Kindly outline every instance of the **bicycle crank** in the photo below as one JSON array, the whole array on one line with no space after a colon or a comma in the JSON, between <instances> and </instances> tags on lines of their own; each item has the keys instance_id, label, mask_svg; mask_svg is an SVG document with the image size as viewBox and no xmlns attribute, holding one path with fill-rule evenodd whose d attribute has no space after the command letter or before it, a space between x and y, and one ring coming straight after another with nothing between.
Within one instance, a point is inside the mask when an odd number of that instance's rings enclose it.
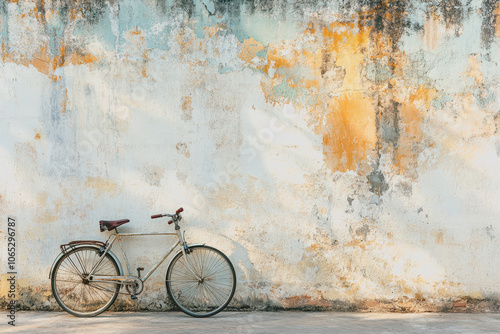
<instances>
[{"instance_id":1,"label":"bicycle crank","mask_svg":"<svg viewBox=\"0 0 500 334\"><path fill-rule=\"evenodd\" d=\"M143 291L144 286L143 282L140 278L136 277L133 277L125 283L125 287L126 291L132 295L133 295L132 299L136 299L133 297L139 294Z\"/></svg>"}]
</instances>

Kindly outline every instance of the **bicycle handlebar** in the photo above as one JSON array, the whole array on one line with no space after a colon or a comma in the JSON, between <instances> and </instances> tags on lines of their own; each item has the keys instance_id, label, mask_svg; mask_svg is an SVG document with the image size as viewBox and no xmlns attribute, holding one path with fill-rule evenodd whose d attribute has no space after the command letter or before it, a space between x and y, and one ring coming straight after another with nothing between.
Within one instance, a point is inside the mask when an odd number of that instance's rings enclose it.
<instances>
[{"instance_id":1,"label":"bicycle handlebar","mask_svg":"<svg viewBox=\"0 0 500 334\"><path fill-rule=\"evenodd\" d=\"M151 219L161 218L164 217L174 217L183 212L183 208L182 207L178 209L175 214L156 214L151 216Z\"/></svg>"}]
</instances>

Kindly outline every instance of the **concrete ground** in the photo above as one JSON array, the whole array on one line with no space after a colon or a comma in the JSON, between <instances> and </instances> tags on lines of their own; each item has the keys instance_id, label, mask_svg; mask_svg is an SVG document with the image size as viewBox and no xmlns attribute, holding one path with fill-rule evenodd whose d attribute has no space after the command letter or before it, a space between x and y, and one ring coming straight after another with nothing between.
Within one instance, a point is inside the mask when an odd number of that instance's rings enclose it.
<instances>
[{"instance_id":1,"label":"concrete ground","mask_svg":"<svg viewBox=\"0 0 500 334\"><path fill-rule=\"evenodd\" d=\"M62 312L17 312L16 317L16 327L7 326L7 318L4 314L0 329L1 333L104 333L192 333L382 333L500 333L500 314L483 314L431 313L409 314L385 313L345 313L323 312L223 312L211 318L205 319L196 319L177 312L106 312L95 318L78 318Z\"/></svg>"}]
</instances>

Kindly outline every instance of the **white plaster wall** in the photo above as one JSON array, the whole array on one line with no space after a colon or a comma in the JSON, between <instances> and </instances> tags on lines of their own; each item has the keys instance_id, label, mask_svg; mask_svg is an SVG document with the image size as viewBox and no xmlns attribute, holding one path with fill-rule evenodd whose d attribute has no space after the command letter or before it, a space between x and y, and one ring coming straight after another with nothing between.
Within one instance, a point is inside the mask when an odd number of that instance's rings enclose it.
<instances>
[{"instance_id":1,"label":"white plaster wall","mask_svg":"<svg viewBox=\"0 0 500 334\"><path fill-rule=\"evenodd\" d=\"M234 305L325 306L328 301L355 303L366 300L424 299L435 302L464 296L497 299L499 291L500 167L498 98L481 109L467 93L486 83L496 97L500 72L495 64L499 59L498 39L478 66L479 76L466 74L474 70L470 60L485 50L471 42L479 32L480 12L463 21L461 36L443 35L436 49L430 50L420 32L408 33L400 40L400 51L413 58L423 57L427 72L414 80L427 79L449 102L420 107L425 145L414 157L418 164L412 175L396 173L390 150L381 152L379 163L389 189L381 194L374 193L365 173L357 170L335 171L326 166L322 135L316 131L321 122L307 106L287 101L272 104L262 87L266 75L239 58L243 43L230 31L210 37L172 20L169 34L161 24L134 34L134 29L119 31L117 14L110 10L112 33L120 37L115 50L108 50L94 34L72 36L71 27L64 30L68 45L79 45L98 60L82 64L65 63L48 74L16 58L18 53L30 58L34 52L26 43L47 43L41 27L30 21L15 21L15 4L9 4L10 56L0 64L0 211L3 222L0 230L5 240L6 215L14 215L18 221L19 285L37 301L27 307L54 307L47 274L61 244L80 239L104 240L109 233L99 233L99 219L131 219L120 231L151 231L172 229L164 220L150 220L150 214L172 212L182 205L185 209L183 225L188 241L207 243L228 254L239 276ZM126 246L133 266L151 267L164 251L168 240L152 237L143 243L132 239ZM164 264L147 283L139 305L155 308L165 308ZM169 51L147 46L148 40L162 32ZM298 24L300 32L319 15L313 13ZM368 164L377 160L375 151L367 155ZM1 251L0 260L5 264L7 252ZM18 32L28 27L34 31L28 34ZM304 37L293 35L285 38L292 40Z\"/></svg>"}]
</instances>

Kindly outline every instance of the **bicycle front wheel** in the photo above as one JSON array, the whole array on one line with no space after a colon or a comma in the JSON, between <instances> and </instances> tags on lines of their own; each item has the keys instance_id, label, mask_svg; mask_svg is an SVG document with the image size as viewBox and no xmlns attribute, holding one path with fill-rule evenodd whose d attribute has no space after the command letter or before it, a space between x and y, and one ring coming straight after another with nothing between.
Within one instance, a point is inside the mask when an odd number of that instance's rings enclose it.
<instances>
[{"instance_id":1,"label":"bicycle front wheel","mask_svg":"<svg viewBox=\"0 0 500 334\"><path fill-rule=\"evenodd\" d=\"M93 247L80 247L70 251L60 258L53 268L51 285L53 294L57 302L66 312L79 317L86 317L95 316L107 310L114 302L119 294L120 284L96 282L87 280L88 274L98 262L100 257L99 250ZM120 275L119 267L114 259L108 253L94 271L94 275L108 275L115 276Z\"/></svg>"},{"instance_id":2,"label":"bicycle front wheel","mask_svg":"<svg viewBox=\"0 0 500 334\"><path fill-rule=\"evenodd\" d=\"M230 302L234 294L236 286L236 277L234 269L230 261L223 253L216 249L208 246L195 246L189 248L189 252L185 256L182 252L177 254L172 261L167 271L166 280L167 292L174 303L185 313L194 317L209 317L223 310Z\"/></svg>"}]
</instances>

